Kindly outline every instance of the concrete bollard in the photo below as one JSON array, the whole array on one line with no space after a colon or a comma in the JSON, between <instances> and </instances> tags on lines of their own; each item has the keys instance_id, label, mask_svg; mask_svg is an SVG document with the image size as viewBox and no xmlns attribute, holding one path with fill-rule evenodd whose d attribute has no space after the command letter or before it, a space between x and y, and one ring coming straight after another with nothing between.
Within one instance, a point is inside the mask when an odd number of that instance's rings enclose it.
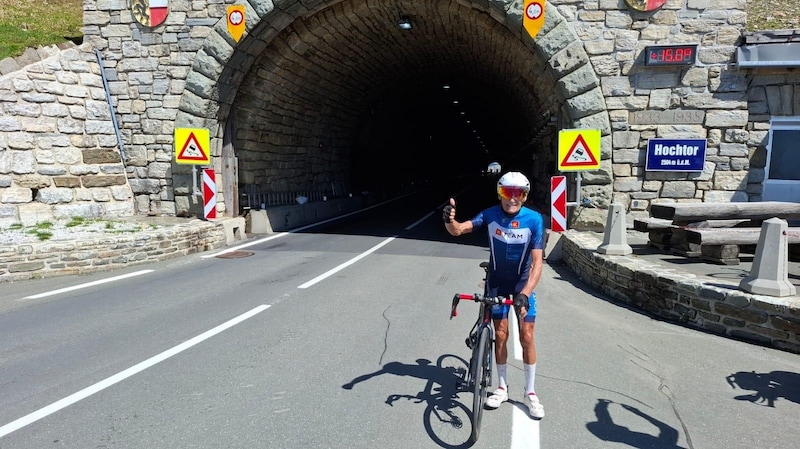
<instances>
[{"instance_id":1,"label":"concrete bollard","mask_svg":"<svg viewBox=\"0 0 800 449\"><path fill-rule=\"evenodd\" d=\"M246 220L246 234L270 234L273 232L269 218L265 210L251 210L247 213Z\"/></svg>"},{"instance_id":2,"label":"concrete bollard","mask_svg":"<svg viewBox=\"0 0 800 449\"><path fill-rule=\"evenodd\" d=\"M563 260L563 243L561 240L562 232L554 232L547 228L546 233L546 238L544 252L544 259L550 262L559 262Z\"/></svg>"},{"instance_id":3,"label":"concrete bollard","mask_svg":"<svg viewBox=\"0 0 800 449\"><path fill-rule=\"evenodd\" d=\"M246 221L244 217L234 217L232 218L226 218L220 221L225 232L226 238L226 245L230 245L238 241L246 239L245 231Z\"/></svg>"},{"instance_id":4,"label":"concrete bollard","mask_svg":"<svg viewBox=\"0 0 800 449\"><path fill-rule=\"evenodd\" d=\"M627 243L626 220L626 216L624 208L621 204L615 203L610 206L608 212L603 242L597 249L597 253L612 255L627 255L633 252L631 247Z\"/></svg>"},{"instance_id":5,"label":"concrete bollard","mask_svg":"<svg viewBox=\"0 0 800 449\"><path fill-rule=\"evenodd\" d=\"M750 274L741 281L739 287L743 290L756 294L781 297L796 295L796 287L788 281L788 239L786 234L788 226L787 221L776 218L771 218L763 222Z\"/></svg>"}]
</instances>

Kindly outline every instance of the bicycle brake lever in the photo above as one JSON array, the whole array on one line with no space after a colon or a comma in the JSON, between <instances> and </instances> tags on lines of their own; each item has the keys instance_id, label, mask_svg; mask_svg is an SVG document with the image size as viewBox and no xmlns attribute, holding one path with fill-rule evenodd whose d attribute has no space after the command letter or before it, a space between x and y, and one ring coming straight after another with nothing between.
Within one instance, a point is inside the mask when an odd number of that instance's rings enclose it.
<instances>
[{"instance_id":1,"label":"bicycle brake lever","mask_svg":"<svg viewBox=\"0 0 800 449\"><path fill-rule=\"evenodd\" d=\"M457 294L456 294L453 299L451 307L451 311L450 318L452 321L452 318L457 316L457 306L460 301L459 295Z\"/></svg>"}]
</instances>

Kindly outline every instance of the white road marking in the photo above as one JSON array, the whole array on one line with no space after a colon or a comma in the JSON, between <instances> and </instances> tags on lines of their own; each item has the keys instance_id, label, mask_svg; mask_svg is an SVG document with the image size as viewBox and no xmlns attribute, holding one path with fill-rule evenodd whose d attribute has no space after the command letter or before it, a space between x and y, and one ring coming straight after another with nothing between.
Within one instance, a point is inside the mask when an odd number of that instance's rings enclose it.
<instances>
[{"instance_id":1,"label":"white road marking","mask_svg":"<svg viewBox=\"0 0 800 449\"><path fill-rule=\"evenodd\" d=\"M289 234L289 232L282 232L270 236L240 245L223 250L212 254L202 255L201 258L210 258L215 257L258 244L271 240L282 237Z\"/></svg>"},{"instance_id":2,"label":"white road marking","mask_svg":"<svg viewBox=\"0 0 800 449\"><path fill-rule=\"evenodd\" d=\"M404 229L406 230L410 230L417 226L417 225L425 220L429 217L435 213L432 211L421 218Z\"/></svg>"},{"instance_id":3,"label":"white road marking","mask_svg":"<svg viewBox=\"0 0 800 449\"><path fill-rule=\"evenodd\" d=\"M205 340L241 322L254 316L270 307L269 305L261 305L222 324L191 339L97 383L1 427L0 428L0 438L50 415L77 402L103 390L148 368L200 343Z\"/></svg>"},{"instance_id":4,"label":"white road marking","mask_svg":"<svg viewBox=\"0 0 800 449\"><path fill-rule=\"evenodd\" d=\"M540 448L540 431L539 420L535 420L530 417L527 411L527 407L523 404L519 407L514 404L512 412L512 426L511 449L536 449ZM509 339L513 347L513 355L516 361L523 361L522 349L519 343L519 329L515 313L509 313L509 322L510 334ZM525 385L524 376L518 383L523 389ZM516 393L525 393L520 390ZM524 372L519 374L525 376ZM517 397L522 398L521 394Z\"/></svg>"},{"instance_id":5,"label":"white road marking","mask_svg":"<svg viewBox=\"0 0 800 449\"><path fill-rule=\"evenodd\" d=\"M404 198L413 194L412 192L377 204L342 215L337 216L321 221L313 223L284 232L279 233L274 235L223 250L216 253L201 256L201 258L209 258L221 255L267 241L321 225L333 221L364 212L391 202Z\"/></svg>"},{"instance_id":6,"label":"white road marking","mask_svg":"<svg viewBox=\"0 0 800 449\"><path fill-rule=\"evenodd\" d=\"M396 236L388 238L382 242L350 260L330 270L297 287L303 289L307 288L317 283L351 265L367 256L382 247L394 240Z\"/></svg>"},{"instance_id":7,"label":"white road marking","mask_svg":"<svg viewBox=\"0 0 800 449\"><path fill-rule=\"evenodd\" d=\"M66 292L115 281L131 277L134 277L152 272L154 270L143 270L126 274L109 278L91 282L60 289L38 294L25 297L21 299L37 299L49 296Z\"/></svg>"}]
</instances>

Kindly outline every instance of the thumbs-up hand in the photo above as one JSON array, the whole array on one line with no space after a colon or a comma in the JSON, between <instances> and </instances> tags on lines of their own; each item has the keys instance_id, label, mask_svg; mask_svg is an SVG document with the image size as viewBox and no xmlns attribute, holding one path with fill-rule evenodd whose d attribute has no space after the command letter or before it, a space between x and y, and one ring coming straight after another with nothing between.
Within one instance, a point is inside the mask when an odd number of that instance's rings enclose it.
<instances>
[{"instance_id":1,"label":"thumbs-up hand","mask_svg":"<svg viewBox=\"0 0 800 449\"><path fill-rule=\"evenodd\" d=\"M444 207L442 213L442 218L444 223L451 223L455 218L455 200L450 197L449 204Z\"/></svg>"}]
</instances>

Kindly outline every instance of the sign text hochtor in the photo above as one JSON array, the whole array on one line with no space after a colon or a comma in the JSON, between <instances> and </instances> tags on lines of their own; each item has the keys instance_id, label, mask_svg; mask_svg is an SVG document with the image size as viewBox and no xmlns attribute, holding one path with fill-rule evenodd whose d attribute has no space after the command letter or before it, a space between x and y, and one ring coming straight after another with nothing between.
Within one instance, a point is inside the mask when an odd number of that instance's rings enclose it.
<instances>
[{"instance_id":1,"label":"sign text hochtor","mask_svg":"<svg viewBox=\"0 0 800 449\"><path fill-rule=\"evenodd\" d=\"M648 145L646 171L702 171L704 166L706 150L706 140L702 139L649 139Z\"/></svg>"}]
</instances>

